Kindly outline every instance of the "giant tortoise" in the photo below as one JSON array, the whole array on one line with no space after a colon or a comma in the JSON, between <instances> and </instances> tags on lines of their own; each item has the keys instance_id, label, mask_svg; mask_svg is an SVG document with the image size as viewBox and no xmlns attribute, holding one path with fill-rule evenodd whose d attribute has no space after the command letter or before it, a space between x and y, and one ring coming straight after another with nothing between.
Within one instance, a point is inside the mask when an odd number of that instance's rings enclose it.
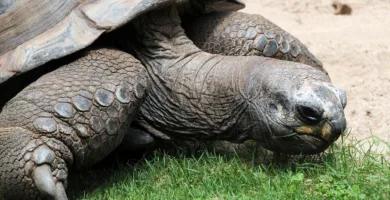
<instances>
[{"instance_id":1,"label":"giant tortoise","mask_svg":"<svg viewBox=\"0 0 390 200\"><path fill-rule=\"evenodd\" d=\"M7 199L66 199L67 172L92 165L105 157L122 142L135 146L150 142L156 138L164 140L224 140L234 142L241 142L252 139L260 142L269 150L292 154L311 154L321 152L334 142L345 129L346 123L343 110L346 104L346 96L343 91L333 86L321 63L295 38L260 16L229 12L244 7L240 1L226 0L84 0L6 0L1 2L0 13L0 84L3 101L7 101L0 114L0 194ZM45 74L34 73L40 69L44 69ZM181 20L187 29L183 30Z\"/></svg>"}]
</instances>

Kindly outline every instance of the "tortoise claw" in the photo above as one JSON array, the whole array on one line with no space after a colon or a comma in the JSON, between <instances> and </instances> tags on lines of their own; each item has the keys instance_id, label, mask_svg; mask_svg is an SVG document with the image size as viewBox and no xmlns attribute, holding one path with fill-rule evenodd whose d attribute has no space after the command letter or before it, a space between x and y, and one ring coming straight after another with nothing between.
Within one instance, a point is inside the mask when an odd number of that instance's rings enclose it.
<instances>
[{"instance_id":1,"label":"tortoise claw","mask_svg":"<svg viewBox=\"0 0 390 200\"><path fill-rule=\"evenodd\" d=\"M66 195L65 190L61 182L58 182L56 185L54 178L52 174L52 171L50 166L46 164L44 164L36 167L33 172L33 176L32 177L34 181L36 186L41 193L46 195L52 199L59 200L67 200L67 196Z\"/></svg>"},{"instance_id":2,"label":"tortoise claw","mask_svg":"<svg viewBox=\"0 0 390 200\"><path fill-rule=\"evenodd\" d=\"M65 189L62 183L60 182L59 181L56 185L56 194L55 199L58 200L66 200L68 199L66 194Z\"/></svg>"}]
</instances>

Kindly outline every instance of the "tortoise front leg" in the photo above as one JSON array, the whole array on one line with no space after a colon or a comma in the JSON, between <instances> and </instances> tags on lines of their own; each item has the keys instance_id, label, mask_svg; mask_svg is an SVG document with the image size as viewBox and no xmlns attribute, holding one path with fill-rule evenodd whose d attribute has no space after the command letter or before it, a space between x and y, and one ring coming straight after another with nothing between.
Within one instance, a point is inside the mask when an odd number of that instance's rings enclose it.
<instances>
[{"instance_id":1,"label":"tortoise front leg","mask_svg":"<svg viewBox=\"0 0 390 200\"><path fill-rule=\"evenodd\" d=\"M248 56L252 55L259 56L272 57L278 59L303 63L317 68L323 70L322 63L312 55L306 47L299 40L270 21L259 15L236 12L223 12L210 14L198 17L192 21L183 22L184 28L189 38L200 48L206 52L223 55L238 56Z\"/></svg>"},{"instance_id":2,"label":"tortoise front leg","mask_svg":"<svg viewBox=\"0 0 390 200\"><path fill-rule=\"evenodd\" d=\"M86 52L81 58L50 73L43 76L22 91L5 106L0 116L0 194L7 199L66 199L65 189L69 170L76 169L89 166L101 160L120 144L135 114L145 97L148 86L148 80L146 71L139 61L130 55L116 50L101 49Z\"/></svg>"},{"instance_id":3,"label":"tortoise front leg","mask_svg":"<svg viewBox=\"0 0 390 200\"><path fill-rule=\"evenodd\" d=\"M73 161L73 157L68 147L58 140L44 136L37 137L38 134L21 127L0 128L0 197L7 199L40 199L46 197L52 197L52 199L66 199L65 189L68 170L67 166L71 165Z\"/></svg>"}]
</instances>

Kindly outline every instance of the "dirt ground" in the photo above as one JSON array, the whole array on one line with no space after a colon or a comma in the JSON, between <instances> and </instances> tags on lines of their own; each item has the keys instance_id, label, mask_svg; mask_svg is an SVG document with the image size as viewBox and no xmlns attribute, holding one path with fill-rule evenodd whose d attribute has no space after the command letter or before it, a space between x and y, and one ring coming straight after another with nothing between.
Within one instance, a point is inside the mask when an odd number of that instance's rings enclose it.
<instances>
[{"instance_id":1,"label":"dirt ground","mask_svg":"<svg viewBox=\"0 0 390 200\"><path fill-rule=\"evenodd\" d=\"M298 38L323 62L325 68L329 73L334 84L347 92L348 100L346 111L348 126L352 136L361 139L374 135L390 143L390 0L339 0L353 9L351 15L335 15L331 0L246 0L246 8L241 12L260 14L272 21Z\"/></svg>"}]
</instances>

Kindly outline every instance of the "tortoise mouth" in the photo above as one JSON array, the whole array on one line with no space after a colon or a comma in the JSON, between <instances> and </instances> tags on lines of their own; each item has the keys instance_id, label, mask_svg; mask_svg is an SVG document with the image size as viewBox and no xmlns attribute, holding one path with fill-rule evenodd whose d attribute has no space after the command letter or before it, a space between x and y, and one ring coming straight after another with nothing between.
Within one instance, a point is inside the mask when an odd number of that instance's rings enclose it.
<instances>
[{"instance_id":1,"label":"tortoise mouth","mask_svg":"<svg viewBox=\"0 0 390 200\"><path fill-rule=\"evenodd\" d=\"M282 153L294 155L298 155L303 154L307 155L320 153L326 150L333 142L329 141L326 139L316 134L310 134L298 132L294 129L290 129L289 134L283 136L279 136L273 137L274 141L273 143L267 143L264 147L272 151Z\"/></svg>"},{"instance_id":2,"label":"tortoise mouth","mask_svg":"<svg viewBox=\"0 0 390 200\"><path fill-rule=\"evenodd\" d=\"M311 138L309 139L315 140L319 142L321 142L326 144L330 143L330 142L321 137L320 137L316 135L300 134L306 136L306 138Z\"/></svg>"},{"instance_id":3,"label":"tortoise mouth","mask_svg":"<svg viewBox=\"0 0 390 200\"><path fill-rule=\"evenodd\" d=\"M286 135L282 136L275 136L272 138L277 139L287 139L291 137L297 137L301 139L308 140L314 140L318 142L326 143L330 143L329 141L322 137L316 134L310 134L296 131L295 129L291 129L290 133Z\"/></svg>"},{"instance_id":4,"label":"tortoise mouth","mask_svg":"<svg viewBox=\"0 0 390 200\"><path fill-rule=\"evenodd\" d=\"M316 135L304 134L298 134L298 137L306 143L316 148L320 148L324 146L328 146L332 143Z\"/></svg>"},{"instance_id":5,"label":"tortoise mouth","mask_svg":"<svg viewBox=\"0 0 390 200\"><path fill-rule=\"evenodd\" d=\"M319 134L312 134L304 133L296 131L295 132L299 138L300 137L302 139L307 140L311 140L312 142L312 140L323 143L332 143L329 140L323 137Z\"/></svg>"}]
</instances>

